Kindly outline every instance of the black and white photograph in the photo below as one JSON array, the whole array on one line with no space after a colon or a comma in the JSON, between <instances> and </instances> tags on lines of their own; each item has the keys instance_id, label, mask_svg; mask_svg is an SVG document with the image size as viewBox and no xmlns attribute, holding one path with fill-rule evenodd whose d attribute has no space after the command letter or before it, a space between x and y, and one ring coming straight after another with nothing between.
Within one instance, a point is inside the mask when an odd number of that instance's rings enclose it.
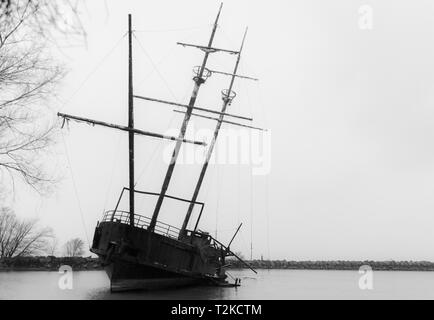
<instances>
[{"instance_id":1,"label":"black and white photograph","mask_svg":"<svg viewBox=\"0 0 434 320\"><path fill-rule=\"evenodd\" d=\"M231 315L250 320L267 314L266 300L434 300L434 1L424 0L223 0L125 0L0 0L0 300L122 300L165 301L169 304L158 312L165 319L193 319Z\"/></svg>"}]
</instances>

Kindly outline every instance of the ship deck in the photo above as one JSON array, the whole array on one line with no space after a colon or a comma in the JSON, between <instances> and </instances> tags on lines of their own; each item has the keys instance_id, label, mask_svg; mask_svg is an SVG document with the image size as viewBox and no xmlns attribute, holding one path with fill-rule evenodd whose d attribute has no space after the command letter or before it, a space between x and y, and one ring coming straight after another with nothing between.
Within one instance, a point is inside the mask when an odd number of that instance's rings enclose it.
<instances>
[{"instance_id":1,"label":"ship deck","mask_svg":"<svg viewBox=\"0 0 434 320\"><path fill-rule=\"evenodd\" d=\"M116 210L118 211L113 210L105 212L101 222L114 222L123 224L130 225L130 213L126 211ZM176 227L160 221L157 222L154 229L154 233L174 239L178 239L180 235L180 229ZM134 216L134 227L142 229L146 229L150 226L151 218L142 215L136 214Z\"/></svg>"}]
</instances>

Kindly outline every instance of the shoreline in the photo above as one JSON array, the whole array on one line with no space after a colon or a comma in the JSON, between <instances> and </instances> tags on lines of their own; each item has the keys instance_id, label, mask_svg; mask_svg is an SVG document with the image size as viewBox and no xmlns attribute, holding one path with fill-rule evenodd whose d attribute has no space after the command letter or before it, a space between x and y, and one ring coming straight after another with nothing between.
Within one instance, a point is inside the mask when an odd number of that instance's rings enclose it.
<instances>
[{"instance_id":1,"label":"shoreline","mask_svg":"<svg viewBox=\"0 0 434 320\"><path fill-rule=\"evenodd\" d=\"M47 257L20 257L0 259L0 272L23 271L54 271L58 272L61 266L69 266L76 271L89 271L104 270L98 258L86 257L59 257L49 256Z\"/></svg>"},{"instance_id":2,"label":"shoreline","mask_svg":"<svg viewBox=\"0 0 434 320\"><path fill-rule=\"evenodd\" d=\"M371 267L373 271L402 271L425 272L430 272L434 271L434 262L422 261L297 261L275 260L271 261L267 260L254 260L252 261L246 261L252 268L260 270L308 270L317 271L321 270L350 271L357 271L363 266L367 266ZM48 257L18 257L14 258L0 259L0 272L23 271L58 271L61 266L69 266L76 271L91 271L104 270L98 258L88 257L58 257L50 256ZM240 262L231 260L229 270L240 269L249 269Z\"/></svg>"},{"instance_id":3,"label":"shoreline","mask_svg":"<svg viewBox=\"0 0 434 320\"><path fill-rule=\"evenodd\" d=\"M412 271L429 272L434 271L434 262L422 261L374 261L370 260L362 261L294 261L278 260L274 261L262 260L246 261L253 269L267 269L290 270L326 270L349 271L358 271L361 267L366 266L370 267L374 271ZM240 261L232 261L231 269L240 268L246 268Z\"/></svg>"}]
</instances>

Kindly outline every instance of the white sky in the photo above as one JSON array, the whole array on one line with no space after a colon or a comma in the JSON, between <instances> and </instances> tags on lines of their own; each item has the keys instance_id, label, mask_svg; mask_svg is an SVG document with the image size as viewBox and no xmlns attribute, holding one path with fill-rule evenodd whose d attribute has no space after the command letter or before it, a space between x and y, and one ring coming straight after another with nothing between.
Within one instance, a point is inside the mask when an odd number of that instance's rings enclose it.
<instances>
[{"instance_id":1,"label":"white sky","mask_svg":"<svg viewBox=\"0 0 434 320\"><path fill-rule=\"evenodd\" d=\"M226 0L215 46L237 50L245 27L250 26L242 66L242 73L260 78L259 84L237 81L235 90L239 96L231 107L230 112L254 116L255 124L272 129L272 170L269 176L252 178L246 166L211 166L199 200L208 202L201 228L215 233L217 222L219 238L227 242L240 221L245 223L241 236L234 242L234 249L249 257L250 229L253 225L253 257L294 260L309 259L359 259L434 260L434 147L434 3L430 1L391 1L321 0L286 1ZM136 1L96 1L88 1L82 19L88 35L87 47L65 48L60 56L70 71L63 83L59 97L64 102L52 107L57 111L123 124L127 122L127 38L118 42L127 29L127 13L132 13L137 37L158 68L157 73L135 39L135 93L186 103L193 87L190 68L201 63L202 52L176 46L176 41L206 44L220 1ZM64 173L64 178L54 196L42 199L23 187L16 197L15 205L18 215L38 216L43 224L52 226L62 241L77 236L92 239L93 230L104 209L112 209L123 186L127 186L127 134L113 130L71 123L70 130L63 130L71 164L70 169L61 138L49 165ZM144 172L137 189L158 192L167 166L162 161L161 140L137 137L137 173ZM136 101L136 127L160 133L180 126L182 117L173 115L171 107ZM200 167L183 165L177 168L168 194L190 198ZM215 75L201 90L198 105L220 108L221 103L219 91L227 86L227 79ZM358 28L358 8L366 3L374 9L374 29L365 32ZM215 53L210 59L209 67L227 71L232 68L233 57ZM161 220L177 223L186 210L171 211L165 208ZM197 120L194 125L212 127L213 123ZM144 215L151 215L153 207L142 206ZM73 186L73 180L77 189L78 201Z\"/></svg>"}]
</instances>

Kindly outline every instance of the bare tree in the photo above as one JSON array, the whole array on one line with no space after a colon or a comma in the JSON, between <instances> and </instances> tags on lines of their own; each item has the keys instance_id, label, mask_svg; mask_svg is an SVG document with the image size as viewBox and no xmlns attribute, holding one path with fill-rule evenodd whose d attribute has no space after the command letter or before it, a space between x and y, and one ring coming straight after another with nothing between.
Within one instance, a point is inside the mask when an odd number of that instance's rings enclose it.
<instances>
[{"instance_id":1,"label":"bare tree","mask_svg":"<svg viewBox=\"0 0 434 320\"><path fill-rule=\"evenodd\" d=\"M69 36L76 35L82 38L85 33L79 17L79 7L82 0L59 0L55 1L49 0L0 0L0 19L2 19L2 23L6 23L12 26L11 31L23 25L31 28L34 33L44 38L53 38L56 33L61 33Z\"/></svg>"},{"instance_id":2,"label":"bare tree","mask_svg":"<svg viewBox=\"0 0 434 320\"><path fill-rule=\"evenodd\" d=\"M65 244L65 255L69 257L76 257L83 256L84 254L84 247L85 245L83 241L79 238L75 238L70 240Z\"/></svg>"},{"instance_id":3,"label":"bare tree","mask_svg":"<svg viewBox=\"0 0 434 320\"><path fill-rule=\"evenodd\" d=\"M44 165L43 156L53 139L55 128L54 113L48 107L50 101L55 95L55 89L64 74L62 66L52 60L49 49L58 34L84 36L77 13L78 1L26 0L0 0L0 172L2 184L14 186L16 177L21 177L26 183L39 192L45 192L55 178Z\"/></svg>"},{"instance_id":4,"label":"bare tree","mask_svg":"<svg viewBox=\"0 0 434 320\"><path fill-rule=\"evenodd\" d=\"M40 228L38 225L38 221L34 219L28 220L20 220L11 209L5 208L0 208L0 258L10 258L18 256L23 256L36 255L42 253L46 250L49 240L52 236L52 232L50 228Z\"/></svg>"},{"instance_id":5,"label":"bare tree","mask_svg":"<svg viewBox=\"0 0 434 320\"><path fill-rule=\"evenodd\" d=\"M58 250L59 245L59 241L57 237L55 236L54 235L47 245L47 248L46 253L50 256L55 256Z\"/></svg>"}]
</instances>

